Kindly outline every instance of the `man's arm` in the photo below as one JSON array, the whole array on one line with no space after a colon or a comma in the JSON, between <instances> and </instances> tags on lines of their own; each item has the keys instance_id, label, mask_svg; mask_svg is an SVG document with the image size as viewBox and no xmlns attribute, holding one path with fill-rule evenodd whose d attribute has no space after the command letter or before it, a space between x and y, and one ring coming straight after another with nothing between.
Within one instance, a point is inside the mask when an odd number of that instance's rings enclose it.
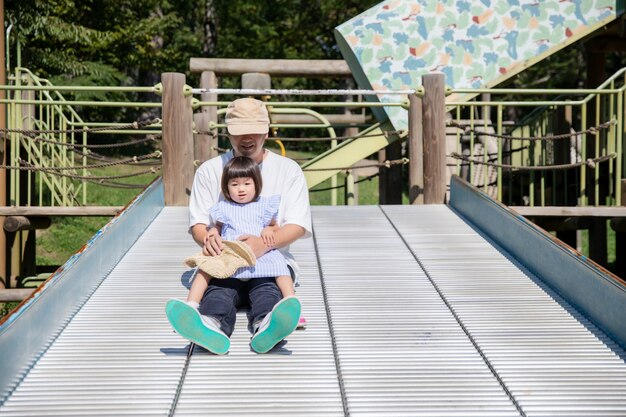
<instances>
[{"instance_id":1,"label":"man's arm","mask_svg":"<svg viewBox=\"0 0 626 417\"><path fill-rule=\"evenodd\" d=\"M305 234L305 229L301 226L293 224L286 224L274 232L274 238L275 242L272 248L264 243L261 237L249 235L244 235L239 238L239 240L243 241L249 245L253 251L256 257L260 257L271 249L284 247L294 242Z\"/></svg>"},{"instance_id":2,"label":"man's arm","mask_svg":"<svg viewBox=\"0 0 626 417\"><path fill-rule=\"evenodd\" d=\"M194 240L198 245L203 246L204 246L205 237L206 237L208 230L207 231L207 226L208 225L199 223L192 226L191 231L192 236Z\"/></svg>"},{"instance_id":3,"label":"man's arm","mask_svg":"<svg viewBox=\"0 0 626 417\"><path fill-rule=\"evenodd\" d=\"M208 228L206 224L195 224L191 229L192 236L196 243L202 247L203 254L209 256L215 256L220 254L223 247L219 224L215 227Z\"/></svg>"}]
</instances>

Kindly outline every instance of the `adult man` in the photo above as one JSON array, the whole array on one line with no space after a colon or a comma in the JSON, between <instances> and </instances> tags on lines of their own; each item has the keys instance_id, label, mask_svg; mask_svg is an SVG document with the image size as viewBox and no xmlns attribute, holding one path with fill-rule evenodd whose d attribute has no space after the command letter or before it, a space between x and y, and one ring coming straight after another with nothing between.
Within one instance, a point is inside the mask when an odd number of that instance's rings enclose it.
<instances>
[{"instance_id":1,"label":"adult man","mask_svg":"<svg viewBox=\"0 0 626 417\"><path fill-rule=\"evenodd\" d=\"M291 160L267 151L264 146L269 130L269 116L264 102L249 98L234 100L228 107L225 118L233 150L203 163L196 172L190 198L190 231L194 239L203 249L204 254L210 256L220 255L223 246L221 238L210 213L210 208L224 197L220 193L220 183L224 165L235 156L246 156L260 165L263 183L261 196L281 195L277 221L279 229L274 232L274 247L267 246L259 236L242 235L239 239L248 244L257 258L273 248L280 248L296 277L298 268L287 247L298 238L310 236L311 232L310 206L305 178L299 166ZM230 345L229 338L234 329L236 308L242 301L250 301L249 326L254 335L250 346L259 353L267 352L296 328L300 312L299 300L292 298L282 299L273 276L245 281L232 278L222 280L212 279L197 311L183 302L169 302L166 309L170 321L179 334L215 353L222 354L227 352Z\"/></svg>"}]
</instances>

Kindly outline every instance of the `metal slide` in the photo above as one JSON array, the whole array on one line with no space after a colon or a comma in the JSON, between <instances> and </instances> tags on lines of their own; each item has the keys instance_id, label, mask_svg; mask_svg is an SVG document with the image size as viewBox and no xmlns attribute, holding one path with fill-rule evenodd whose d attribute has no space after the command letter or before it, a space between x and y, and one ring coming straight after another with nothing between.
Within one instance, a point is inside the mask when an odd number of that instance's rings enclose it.
<instances>
[{"instance_id":1,"label":"metal slide","mask_svg":"<svg viewBox=\"0 0 626 417\"><path fill-rule=\"evenodd\" d=\"M251 353L244 311L239 314L230 353L219 357L197 348L189 355L189 344L170 329L164 314L164 304L169 297L184 298L191 273L182 263L183 258L198 249L187 233L187 208L164 207L142 235L38 358L0 407L0 416L103 416L107 415L298 416L626 416L626 356L623 350L538 279L503 254L448 206L409 206L313 207L315 238L297 242L293 248L303 270L302 285L298 290L309 326L297 331L268 355Z\"/></svg>"}]
</instances>

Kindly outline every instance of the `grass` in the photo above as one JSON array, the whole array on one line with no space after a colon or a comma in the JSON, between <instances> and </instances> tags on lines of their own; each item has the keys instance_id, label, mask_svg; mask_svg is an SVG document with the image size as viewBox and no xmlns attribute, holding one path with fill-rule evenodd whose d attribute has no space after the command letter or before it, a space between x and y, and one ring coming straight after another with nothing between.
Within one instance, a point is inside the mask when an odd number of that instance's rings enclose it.
<instances>
[{"instance_id":1,"label":"grass","mask_svg":"<svg viewBox=\"0 0 626 417\"><path fill-rule=\"evenodd\" d=\"M85 244L91 237L109 221L110 217L53 217L51 228L37 231L37 266L61 265L73 254ZM125 206L143 189L139 188L113 188L98 184L88 183L87 188L87 206ZM147 170L146 166L138 166L118 165L111 167L101 168L93 172L93 176L104 176L123 175ZM157 174L145 174L143 175L121 179L115 181L130 184L147 185L155 178Z\"/></svg>"},{"instance_id":2,"label":"grass","mask_svg":"<svg viewBox=\"0 0 626 417\"><path fill-rule=\"evenodd\" d=\"M610 270L613 270L613 265L616 261L616 240L615 231L611 228L610 224L610 220L607 220L607 226L606 224L607 234L607 263ZM585 229L581 231L581 239L582 243L581 248L581 253L588 257L589 255L589 231Z\"/></svg>"}]
</instances>

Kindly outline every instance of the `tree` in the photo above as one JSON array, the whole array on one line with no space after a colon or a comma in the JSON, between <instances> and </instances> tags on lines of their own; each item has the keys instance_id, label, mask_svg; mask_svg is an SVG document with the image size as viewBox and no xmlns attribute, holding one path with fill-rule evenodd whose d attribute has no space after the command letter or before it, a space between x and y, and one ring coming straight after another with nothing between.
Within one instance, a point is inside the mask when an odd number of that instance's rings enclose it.
<instances>
[{"instance_id":1,"label":"tree","mask_svg":"<svg viewBox=\"0 0 626 417\"><path fill-rule=\"evenodd\" d=\"M13 26L8 46L15 50L18 39L21 45L22 64L44 77L67 84L90 85L143 85L154 78L149 74L170 71L185 71L189 56L200 54L202 45L202 27L198 23L202 12L196 6L197 2L189 0L178 0L172 3L155 0L122 1L110 0L73 1L67 0L46 1L40 0L6 0L6 20Z\"/></svg>"},{"instance_id":2,"label":"tree","mask_svg":"<svg viewBox=\"0 0 626 417\"><path fill-rule=\"evenodd\" d=\"M149 86L158 83L162 72L188 72L189 58L194 57L270 58L295 59L341 59L334 37L334 27L366 10L380 0L308 0L169 0L5 0L6 19L12 26L8 47L15 51L19 40L23 66L59 85L128 85ZM134 120L141 116L130 109L100 109L82 109L82 116L93 121ZM305 80L275 80L276 87L322 88L338 86L337 81ZM67 96L82 100L97 99L110 100L123 99L111 92L86 92ZM189 85L198 85L199 81L188 73ZM225 80L224 86L234 85L237 80Z\"/></svg>"}]
</instances>

